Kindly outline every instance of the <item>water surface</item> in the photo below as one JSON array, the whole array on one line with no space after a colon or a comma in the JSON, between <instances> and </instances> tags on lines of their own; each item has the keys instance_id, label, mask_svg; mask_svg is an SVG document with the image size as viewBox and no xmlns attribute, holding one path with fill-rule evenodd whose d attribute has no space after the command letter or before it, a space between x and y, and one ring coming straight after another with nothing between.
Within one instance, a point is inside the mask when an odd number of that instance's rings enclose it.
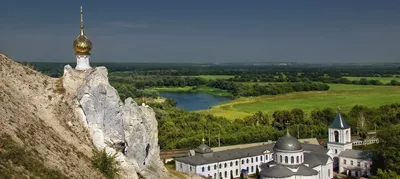
<instances>
[{"instance_id":1,"label":"water surface","mask_svg":"<svg viewBox=\"0 0 400 179\"><path fill-rule=\"evenodd\" d=\"M232 98L230 97L217 96L205 93L189 92L159 92L161 97L174 99L177 103L177 107L190 111L202 110L207 109L214 105L220 104L220 103L232 100Z\"/></svg>"}]
</instances>

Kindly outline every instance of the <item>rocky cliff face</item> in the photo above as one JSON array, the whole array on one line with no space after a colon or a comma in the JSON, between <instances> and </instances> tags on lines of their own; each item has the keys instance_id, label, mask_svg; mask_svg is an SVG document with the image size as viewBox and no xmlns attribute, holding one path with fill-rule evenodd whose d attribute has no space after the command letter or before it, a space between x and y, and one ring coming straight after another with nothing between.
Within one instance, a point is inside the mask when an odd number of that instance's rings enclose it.
<instances>
[{"instance_id":1,"label":"rocky cliff face","mask_svg":"<svg viewBox=\"0 0 400 179\"><path fill-rule=\"evenodd\" d=\"M64 71L64 77L57 79L43 75L26 66L21 65L9 59L4 55L0 53L0 178L83 178L105 178L92 167L90 160L94 148L101 149L105 148L109 154L117 154L117 159L121 164L122 171L121 178L176 178L167 172L159 158L159 153L157 123L154 112L150 107L139 105L129 98L122 102L119 97L117 91L108 83L107 68L101 67L86 71L77 71L66 65Z\"/></svg>"},{"instance_id":2,"label":"rocky cliff face","mask_svg":"<svg viewBox=\"0 0 400 179\"><path fill-rule=\"evenodd\" d=\"M75 110L77 114L89 129L89 133L96 148L101 149L105 148L108 153L112 154L117 153L118 158L125 170L125 175L129 178L137 178L136 173L146 178L171 178L160 160L159 155L158 135L157 124L154 111L150 107L137 105L130 97L123 102L119 98L117 91L109 84L107 70L105 67L101 67L83 72L74 70L71 66L64 67L63 85L67 90L67 94L71 97L75 104Z\"/></svg>"}]
</instances>

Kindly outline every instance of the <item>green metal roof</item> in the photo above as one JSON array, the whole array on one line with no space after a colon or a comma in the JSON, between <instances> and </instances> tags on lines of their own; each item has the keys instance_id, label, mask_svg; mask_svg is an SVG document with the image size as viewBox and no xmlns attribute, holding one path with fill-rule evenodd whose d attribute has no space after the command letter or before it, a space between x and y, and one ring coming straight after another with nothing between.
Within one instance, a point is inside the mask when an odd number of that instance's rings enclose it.
<instances>
[{"instance_id":1,"label":"green metal roof","mask_svg":"<svg viewBox=\"0 0 400 179\"><path fill-rule=\"evenodd\" d=\"M341 116L340 109L338 109L338 112L334 120L330 126L328 127L330 128L345 129L351 128L350 127L345 121L343 117Z\"/></svg>"}]
</instances>

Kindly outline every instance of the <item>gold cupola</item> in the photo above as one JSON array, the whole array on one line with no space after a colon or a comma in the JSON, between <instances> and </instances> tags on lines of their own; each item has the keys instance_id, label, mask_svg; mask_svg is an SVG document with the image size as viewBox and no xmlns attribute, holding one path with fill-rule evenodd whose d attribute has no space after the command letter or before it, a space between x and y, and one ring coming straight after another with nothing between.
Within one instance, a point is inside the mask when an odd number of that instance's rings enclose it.
<instances>
[{"instance_id":1,"label":"gold cupola","mask_svg":"<svg viewBox=\"0 0 400 179\"><path fill-rule=\"evenodd\" d=\"M73 48L74 50L76 55L90 55L90 52L92 48L92 44L90 40L87 37L84 32L83 19L83 10L81 5L80 10L80 15L81 19L80 26L80 35L74 40L73 44Z\"/></svg>"}]
</instances>

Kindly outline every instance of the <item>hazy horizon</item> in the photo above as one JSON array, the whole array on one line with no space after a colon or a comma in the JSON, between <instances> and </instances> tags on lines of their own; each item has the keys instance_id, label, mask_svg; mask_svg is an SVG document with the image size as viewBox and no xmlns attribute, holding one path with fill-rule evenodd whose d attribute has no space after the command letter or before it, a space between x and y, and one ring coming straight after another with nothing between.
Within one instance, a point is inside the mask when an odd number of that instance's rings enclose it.
<instances>
[{"instance_id":1,"label":"hazy horizon","mask_svg":"<svg viewBox=\"0 0 400 179\"><path fill-rule=\"evenodd\" d=\"M75 62L72 44L79 32L79 6L83 4L85 32L93 43L91 62L127 62L194 63L269 62L326 64L331 63L369 63L398 62L400 55L400 21L400 2L391 0L381 2L369 0L340 1L264 1L260 0L250 1L229 0L192 2L175 0L167 1L125 1L113 2L102 0L94 2L83 2L75 0L58 2L47 0L33 2L26 0L0 0L3 8L0 18L0 52L4 52L18 61L35 62Z\"/></svg>"}]
</instances>

